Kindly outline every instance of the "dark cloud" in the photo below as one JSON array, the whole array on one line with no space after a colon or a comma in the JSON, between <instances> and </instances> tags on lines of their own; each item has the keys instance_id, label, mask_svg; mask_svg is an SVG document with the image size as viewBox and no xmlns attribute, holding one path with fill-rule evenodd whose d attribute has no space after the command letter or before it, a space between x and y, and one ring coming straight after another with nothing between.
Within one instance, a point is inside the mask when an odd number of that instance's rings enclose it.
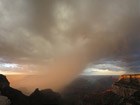
<instances>
[{"instance_id":1,"label":"dark cloud","mask_svg":"<svg viewBox=\"0 0 140 105\"><path fill-rule=\"evenodd\" d=\"M1 0L0 3L1 12L0 10L1 19L0 24L1 22L0 29L1 33L0 34L0 41L1 57L5 56L11 58L16 59L20 59L24 58L40 60L49 59L57 55L63 54L73 50L77 47L78 49L81 45L84 50L87 50L86 54L89 58L98 59L98 58L110 55L115 56L130 55L138 51L140 42L139 27L139 15L140 17L139 8L139 0L119 1L110 0L104 1L90 0L84 1L86 0L76 0L78 1L72 0L69 1L65 0L44 0L40 1L36 0L17 0L13 2L6 0L5 1ZM87 48L84 49L85 45ZM97 58L94 56L99 56Z\"/></svg>"},{"instance_id":2,"label":"dark cloud","mask_svg":"<svg viewBox=\"0 0 140 105\"><path fill-rule=\"evenodd\" d=\"M0 56L3 60L2 64L6 63L17 64L26 68L27 70L32 71L32 69L43 72L49 71L50 76L49 74L48 78L57 77L62 77L61 81L64 83L68 83L65 78L71 78L77 74L81 73L89 63L95 63L98 61L112 57L111 61L107 60L102 61L104 64L113 65L117 65L114 67L126 67L128 72L139 72L140 44L140 33L139 29L140 23L140 0L134 0L96 0L16 0L12 1L6 0L0 0ZM109 68L106 65L105 69ZM53 81L58 80L53 78L53 80ZM52 79L47 79L51 81ZM51 68L52 70L48 70Z\"/></svg>"}]
</instances>

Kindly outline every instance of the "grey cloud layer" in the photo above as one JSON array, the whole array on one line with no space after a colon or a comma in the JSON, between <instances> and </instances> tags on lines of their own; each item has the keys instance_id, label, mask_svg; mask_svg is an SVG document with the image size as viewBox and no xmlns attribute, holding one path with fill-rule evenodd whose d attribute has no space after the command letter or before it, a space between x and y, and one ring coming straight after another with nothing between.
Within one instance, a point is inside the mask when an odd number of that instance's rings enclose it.
<instances>
[{"instance_id":1,"label":"grey cloud layer","mask_svg":"<svg viewBox=\"0 0 140 105\"><path fill-rule=\"evenodd\" d=\"M131 69L135 69L135 64L130 66L131 62L126 59L129 58L136 53L139 55L140 45L140 33L139 29L140 23L140 0L100 0L102 1L96 0L16 0L12 1L6 0L0 0L0 56L5 57L12 60L17 62L17 60L27 62L34 63L36 58L37 61L44 62L44 60L53 58L53 57L65 54L78 49L81 49L85 51L85 55L88 59L87 63L91 62L96 59L105 58L109 56L113 56L118 57L128 64Z\"/></svg>"}]
</instances>

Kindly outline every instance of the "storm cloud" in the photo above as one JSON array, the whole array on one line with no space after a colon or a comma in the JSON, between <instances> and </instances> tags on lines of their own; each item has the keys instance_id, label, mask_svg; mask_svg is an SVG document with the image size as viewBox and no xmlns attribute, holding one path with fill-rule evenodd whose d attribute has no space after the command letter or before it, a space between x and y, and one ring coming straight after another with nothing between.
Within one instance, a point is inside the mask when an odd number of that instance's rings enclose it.
<instances>
[{"instance_id":1,"label":"storm cloud","mask_svg":"<svg viewBox=\"0 0 140 105\"><path fill-rule=\"evenodd\" d=\"M2 71L7 70L6 64L19 64L15 71L29 71L33 72L36 71L40 73L44 71L48 73L49 77L47 78L52 78L54 75L57 76L63 75L61 80L65 80L64 78L68 77L71 78L76 75L81 73L87 66L89 64L94 64L98 62L98 66L103 58L104 59L112 58L111 61L119 61L123 63L116 66L127 68L126 72L139 72L140 54L140 33L139 29L140 25L140 1L138 0L84 0L16 0L12 1L6 0L0 0L0 55L1 59L0 60L2 67L6 67L1 69ZM108 68L108 66L103 68ZM109 67L110 70L113 69ZM8 69L10 72L10 67Z\"/></svg>"}]
</instances>

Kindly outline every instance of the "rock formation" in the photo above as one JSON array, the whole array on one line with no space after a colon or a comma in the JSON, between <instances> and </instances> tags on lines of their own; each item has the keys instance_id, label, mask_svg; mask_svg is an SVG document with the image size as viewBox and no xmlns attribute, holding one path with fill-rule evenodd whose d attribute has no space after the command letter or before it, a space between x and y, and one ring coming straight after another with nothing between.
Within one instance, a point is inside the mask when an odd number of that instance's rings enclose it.
<instances>
[{"instance_id":1,"label":"rock formation","mask_svg":"<svg viewBox=\"0 0 140 105\"><path fill-rule=\"evenodd\" d=\"M57 93L53 92L51 89L41 90L41 91L38 89L37 89L29 96L24 95L21 91L18 90L11 87L10 88L10 84L6 77L7 76L1 75L0 76L0 91L2 96L0 96L0 105L10 105L8 104L12 105L59 105L63 103L61 103L62 101L61 96ZM11 104L10 103L11 100Z\"/></svg>"},{"instance_id":2,"label":"rock formation","mask_svg":"<svg viewBox=\"0 0 140 105\"><path fill-rule=\"evenodd\" d=\"M11 105L30 105L29 102L28 96L24 95L23 93L18 90L11 87L10 88L10 84L6 77L7 76L1 75L0 76L0 91L2 95L8 97L10 99L11 103Z\"/></svg>"},{"instance_id":3,"label":"rock formation","mask_svg":"<svg viewBox=\"0 0 140 105\"><path fill-rule=\"evenodd\" d=\"M105 91L102 95L103 105L140 105L140 74L130 74L128 75L129 74L120 76L120 79L112 85L112 89L109 91Z\"/></svg>"},{"instance_id":4,"label":"rock formation","mask_svg":"<svg viewBox=\"0 0 140 105\"><path fill-rule=\"evenodd\" d=\"M29 98L30 100L31 105L61 105L62 103L60 94L54 92L50 89L42 90L41 91L38 89L36 89L30 96Z\"/></svg>"},{"instance_id":5,"label":"rock formation","mask_svg":"<svg viewBox=\"0 0 140 105\"><path fill-rule=\"evenodd\" d=\"M129 75L131 74L127 75L124 75L120 76L120 77L119 81L115 82L112 87L112 91L116 94L123 97L128 97L132 95L136 92L140 90L140 74L135 74Z\"/></svg>"},{"instance_id":6,"label":"rock formation","mask_svg":"<svg viewBox=\"0 0 140 105\"><path fill-rule=\"evenodd\" d=\"M123 74L123 79L121 75L121 77L117 82L113 83L112 88L109 88L109 89L102 92L100 90L100 93L93 93L95 92L81 94L81 96L74 101L74 104L73 103L71 104L67 104L69 105L140 105L140 93L139 78L140 80L139 75L125 75L125 77ZM97 86L98 89L98 85L94 85ZM83 90L79 91L82 92L82 91ZM107 78L106 80L108 80ZM93 91L95 91L94 89Z\"/></svg>"},{"instance_id":7,"label":"rock formation","mask_svg":"<svg viewBox=\"0 0 140 105\"><path fill-rule=\"evenodd\" d=\"M139 75L124 75L116 82L112 85L112 88L106 91L98 93L91 92L89 93L82 92L81 96L77 95L76 96L78 97L71 97L73 101L70 102L66 100L62 100L62 99L59 93L54 92L50 89L41 90L37 89L29 96L24 95L21 91L18 90L11 87L10 88L10 84L5 75L0 75L0 105L63 105L64 103L68 103L65 105L140 105L140 92ZM79 92L83 91L79 89L78 89ZM108 81L109 81L109 79L105 79ZM92 87L92 89L96 89ZM78 93L74 93L72 94L76 94ZM98 86L99 86L100 85L95 85ZM71 91L70 91L71 93L73 92ZM68 93L67 96L69 96ZM101 83L103 83L102 81ZM98 88L100 87L96 87ZM77 84L76 85L77 87Z\"/></svg>"}]
</instances>

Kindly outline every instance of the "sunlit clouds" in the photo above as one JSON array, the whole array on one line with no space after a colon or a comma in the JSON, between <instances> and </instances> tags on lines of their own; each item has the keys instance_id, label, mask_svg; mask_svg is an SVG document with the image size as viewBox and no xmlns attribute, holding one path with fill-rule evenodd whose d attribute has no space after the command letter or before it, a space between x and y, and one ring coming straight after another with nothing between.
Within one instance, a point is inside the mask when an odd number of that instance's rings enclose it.
<instances>
[{"instance_id":1,"label":"sunlit clouds","mask_svg":"<svg viewBox=\"0 0 140 105\"><path fill-rule=\"evenodd\" d=\"M89 68L87 69L86 69L82 75L121 75L126 73L125 70L113 71L114 70L102 69Z\"/></svg>"},{"instance_id":2,"label":"sunlit clouds","mask_svg":"<svg viewBox=\"0 0 140 105\"><path fill-rule=\"evenodd\" d=\"M112 58L105 58L107 59L102 59L99 61L93 64L92 63L87 66L87 67L82 74L83 75L121 75L127 73L128 68L126 67L126 63L120 60L119 60Z\"/></svg>"}]
</instances>

